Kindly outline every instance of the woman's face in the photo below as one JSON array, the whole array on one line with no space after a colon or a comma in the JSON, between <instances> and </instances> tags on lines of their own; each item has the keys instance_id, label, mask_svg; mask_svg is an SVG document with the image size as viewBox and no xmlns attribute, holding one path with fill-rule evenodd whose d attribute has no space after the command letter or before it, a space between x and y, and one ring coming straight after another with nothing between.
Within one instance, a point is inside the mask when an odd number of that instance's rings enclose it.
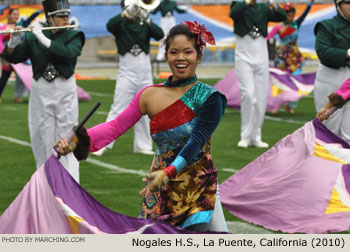
<instances>
[{"instance_id":1,"label":"woman's face","mask_svg":"<svg viewBox=\"0 0 350 252\"><path fill-rule=\"evenodd\" d=\"M195 42L192 38L191 41L186 35L177 35L173 38L171 42L165 58L170 68L173 75L173 81L189 78L196 74L196 70L197 64L200 63L201 57L199 57L195 48Z\"/></svg>"},{"instance_id":2,"label":"woman's face","mask_svg":"<svg viewBox=\"0 0 350 252\"><path fill-rule=\"evenodd\" d=\"M17 23L17 21L19 17L19 10L15 9L14 9L8 17L8 23L13 24Z\"/></svg>"},{"instance_id":3,"label":"woman's face","mask_svg":"<svg viewBox=\"0 0 350 252\"><path fill-rule=\"evenodd\" d=\"M295 12L287 12L287 18L285 22L285 23L289 24L293 22L295 16Z\"/></svg>"},{"instance_id":4,"label":"woman's face","mask_svg":"<svg viewBox=\"0 0 350 252\"><path fill-rule=\"evenodd\" d=\"M350 20L350 3L346 3L342 2L341 4L340 2L340 8L346 19Z\"/></svg>"}]
</instances>

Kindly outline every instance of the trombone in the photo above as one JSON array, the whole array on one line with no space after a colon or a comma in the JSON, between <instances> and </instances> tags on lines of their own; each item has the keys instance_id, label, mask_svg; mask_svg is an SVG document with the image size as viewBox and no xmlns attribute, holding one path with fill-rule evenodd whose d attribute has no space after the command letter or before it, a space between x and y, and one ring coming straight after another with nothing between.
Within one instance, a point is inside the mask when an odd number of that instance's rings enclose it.
<instances>
[{"instance_id":1,"label":"trombone","mask_svg":"<svg viewBox=\"0 0 350 252\"><path fill-rule=\"evenodd\" d=\"M29 28L23 28L21 29L10 29L0 30L0 34L9 34L23 32L29 32L33 31ZM65 26L61 26L45 27L41 28L41 30L53 30L68 29L72 29L77 28L77 25L69 25Z\"/></svg>"}]
</instances>

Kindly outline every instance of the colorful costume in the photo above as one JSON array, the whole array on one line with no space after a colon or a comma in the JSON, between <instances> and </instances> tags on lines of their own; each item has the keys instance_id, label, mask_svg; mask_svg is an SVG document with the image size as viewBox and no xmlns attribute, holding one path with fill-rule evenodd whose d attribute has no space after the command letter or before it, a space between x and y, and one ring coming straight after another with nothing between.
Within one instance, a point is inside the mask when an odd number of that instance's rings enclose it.
<instances>
[{"instance_id":1,"label":"colorful costume","mask_svg":"<svg viewBox=\"0 0 350 252\"><path fill-rule=\"evenodd\" d=\"M176 23L175 19L173 15L175 11L179 13L185 13L186 11L179 8L177 6L175 1L167 0L163 0L153 12L152 10L152 14L156 14L159 10L161 13L162 17L160 22L160 26L165 34L168 34L170 30ZM157 56L157 60L162 61L160 60L164 60L165 47L161 44L160 44Z\"/></svg>"},{"instance_id":2,"label":"colorful costume","mask_svg":"<svg viewBox=\"0 0 350 252\"><path fill-rule=\"evenodd\" d=\"M315 48L320 61L317 72L314 90L314 100L316 111L320 111L325 106L328 101L328 95L336 91L340 86L350 75L350 60L346 59L347 50L350 48L350 23L339 14L331 19L324 20L316 24L314 32L316 36L316 44ZM343 108L339 109L328 119L323 122L329 129L343 138L348 141L350 141L350 117L348 116L350 112L350 104L346 103Z\"/></svg>"},{"instance_id":3,"label":"colorful costume","mask_svg":"<svg viewBox=\"0 0 350 252\"><path fill-rule=\"evenodd\" d=\"M274 28L269 34L267 38L268 39L272 37L278 32L280 40L280 45L278 49L277 57L275 60L275 67L288 72L296 74L301 72L301 68L304 61L304 59L298 48L297 42L299 30L302 23L311 9L313 2L309 2L306 8L303 13L298 19L294 20L289 24L284 23Z\"/></svg>"},{"instance_id":4,"label":"colorful costume","mask_svg":"<svg viewBox=\"0 0 350 252\"><path fill-rule=\"evenodd\" d=\"M241 139L245 139L251 141L261 141L261 128L263 124L267 104L269 81L269 65L268 52L266 43L267 27L269 21L284 21L286 18L286 13L279 6L271 10L269 5L265 3L259 3L252 5L248 5L244 2L234 2L230 12L230 16L234 21L234 32L236 36L235 59L235 67L239 83L240 91L242 96L241 103Z\"/></svg>"},{"instance_id":5,"label":"colorful costume","mask_svg":"<svg viewBox=\"0 0 350 252\"><path fill-rule=\"evenodd\" d=\"M151 218L166 221L184 228L200 223L209 223L213 216L217 190L217 171L213 163L210 151L210 137L221 119L226 103L225 97L213 88L198 81L194 86L190 89L178 100L153 117L151 121L151 135L157 147L151 168L151 172L163 169L173 163L182 163L176 166L177 174L161 191L145 199L142 206L141 215L145 218ZM139 109L139 98L145 87L135 97L128 107L116 118L112 121L98 125L88 130L90 138L90 151L95 151L106 145L117 138L139 120L142 115ZM194 82L196 77L181 81L188 84ZM154 88L162 87L161 83ZM163 85L167 85L168 81Z\"/></svg>"}]
</instances>

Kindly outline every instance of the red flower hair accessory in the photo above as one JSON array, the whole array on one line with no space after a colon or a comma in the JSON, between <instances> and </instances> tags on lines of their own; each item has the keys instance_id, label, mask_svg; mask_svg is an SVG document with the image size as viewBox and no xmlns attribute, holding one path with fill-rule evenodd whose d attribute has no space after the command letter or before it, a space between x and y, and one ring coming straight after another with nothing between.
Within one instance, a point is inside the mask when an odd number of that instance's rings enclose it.
<instances>
[{"instance_id":1,"label":"red flower hair accessory","mask_svg":"<svg viewBox=\"0 0 350 252\"><path fill-rule=\"evenodd\" d=\"M190 31L196 34L199 34L197 42L197 46L198 45L206 47L206 42L212 45L215 45L215 41L214 37L211 32L207 31L203 23L203 25L198 24L195 20L193 23L188 21L185 21L185 25L187 26Z\"/></svg>"}]
</instances>

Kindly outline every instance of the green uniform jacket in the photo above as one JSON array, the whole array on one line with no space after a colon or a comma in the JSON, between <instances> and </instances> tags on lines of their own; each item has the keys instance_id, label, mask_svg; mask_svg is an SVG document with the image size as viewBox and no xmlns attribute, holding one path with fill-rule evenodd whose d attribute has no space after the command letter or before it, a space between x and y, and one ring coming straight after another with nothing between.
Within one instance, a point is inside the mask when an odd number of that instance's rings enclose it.
<instances>
[{"instance_id":1,"label":"green uniform jacket","mask_svg":"<svg viewBox=\"0 0 350 252\"><path fill-rule=\"evenodd\" d=\"M247 34L251 31L254 25L258 27L264 37L266 37L268 33L267 27L269 21L279 22L286 20L287 16L284 10L278 6L278 9L272 9L268 4L264 3L259 3L252 5L246 5L245 2L236 2L232 5L229 16L234 20L234 33L242 37Z\"/></svg>"},{"instance_id":2,"label":"green uniform jacket","mask_svg":"<svg viewBox=\"0 0 350 252\"><path fill-rule=\"evenodd\" d=\"M107 30L112 33L115 37L119 55L124 55L136 44L138 44L146 54L149 54L150 46L150 38L154 38L155 40L159 40L164 37L164 33L160 27L153 23L149 25L145 22L142 26L139 22L132 22L126 19L121 17L121 13L108 21L107 26Z\"/></svg>"},{"instance_id":3,"label":"green uniform jacket","mask_svg":"<svg viewBox=\"0 0 350 252\"><path fill-rule=\"evenodd\" d=\"M330 19L324 20L316 24L314 29L314 33L316 37L315 47L317 55L323 65L336 69L346 66L346 53L350 46L350 22L341 17L342 16L337 15Z\"/></svg>"},{"instance_id":4,"label":"green uniform jacket","mask_svg":"<svg viewBox=\"0 0 350 252\"><path fill-rule=\"evenodd\" d=\"M58 32L54 35L50 30L43 31L45 36L51 40L51 44L49 48L44 47L38 40L34 34L30 32L25 33L25 38L20 44L16 46L15 50L12 54L8 54L6 48L4 51L4 55L6 60L12 63L17 63L26 61L29 57L31 61L33 70L33 78L38 81L50 61L60 73L63 76L67 79L73 75L78 56L80 56L82 48L85 42L85 37L83 32L75 30L66 30L62 32Z\"/></svg>"},{"instance_id":5,"label":"green uniform jacket","mask_svg":"<svg viewBox=\"0 0 350 252\"><path fill-rule=\"evenodd\" d=\"M178 12L179 13L185 13L186 11L179 8L177 6L175 1L171 1L163 0L154 11L150 12L153 14L156 14L159 10L161 13L162 17L164 17L169 11L173 15L174 10Z\"/></svg>"}]
</instances>

